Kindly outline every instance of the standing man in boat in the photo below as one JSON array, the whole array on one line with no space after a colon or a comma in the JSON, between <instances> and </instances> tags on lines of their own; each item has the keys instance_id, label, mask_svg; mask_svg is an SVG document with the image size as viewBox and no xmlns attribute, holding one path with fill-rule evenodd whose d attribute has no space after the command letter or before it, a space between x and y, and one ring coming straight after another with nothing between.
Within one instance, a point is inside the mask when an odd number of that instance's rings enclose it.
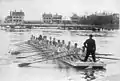
<instances>
[{"instance_id":1,"label":"standing man in boat","mask_svg":"<svg viewBox=\"0 0 120 81\"><path fill-rule=\"evenodd\" d=\"M92 39L93 35L91 33L89 36L89 40L88 38L84 43L84 47L87 49L86 52L87 50L86 55L84 61L86 62L90 54L91 54L94 62L96 62L95 52L96 50L96 44L94 39Z\"/></svg>"}]
</instances>

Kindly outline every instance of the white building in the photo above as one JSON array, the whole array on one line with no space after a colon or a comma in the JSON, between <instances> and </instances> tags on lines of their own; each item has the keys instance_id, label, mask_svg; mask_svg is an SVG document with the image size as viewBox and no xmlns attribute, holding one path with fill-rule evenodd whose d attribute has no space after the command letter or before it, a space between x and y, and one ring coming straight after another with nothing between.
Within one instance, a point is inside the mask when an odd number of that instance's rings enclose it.
<instances>
[{"instance_id":1,"label":"white building","mask_svg":"<svg viewBox=\"0 0 120 81\"><path fill-rule=\"evenodd\" d=\"M73 24L77 24L80 20L80 18L77 14L73 14L73 17L72 15L71 20Z\"/></svg>"},{"instance_id":2,"label":"white building","mask_svg":"<svg viewBox=\"0 0 120 81\"><path fill-rule=\"evenodd\" d=\"M42 15L43 23L50 24L58 24L62 22L62 15L55 14L55 15L43 13L45 14Z\"/></svg>"},{"instance_id":3,"label":"white building","mask_svg":"<svg viewBox=\"0 0 120 81\"><path fill-rule=\"evenodd\" d=\"M62 21L62 15L54 14L56 15L53 15L52 19L52 23L56 24L60 24Z\"/></svg>"},{"instance_id":4,"label":"white building","mask_svg":"<svg viewBox=\"0 0 120 81\"><path fill-rule=\"evenodd\" d=\"M5 18L5 23L14 24L23 24L24 20L24 16L25 16L23 11L21 10L20 12L16 12L16 10L14 11L10 11L10 15Z\"/></svg>"},{"instance_id":5,"label":"white building","mask_svg":"<svg viewBox=\"0 0 120 81\"><path fill-rule=\"evenodd\" d=\"M52 22L52 14L48 14L44 13L42 16L43 20L43 23L51 24Z\"/></svg>"}]
</instances>

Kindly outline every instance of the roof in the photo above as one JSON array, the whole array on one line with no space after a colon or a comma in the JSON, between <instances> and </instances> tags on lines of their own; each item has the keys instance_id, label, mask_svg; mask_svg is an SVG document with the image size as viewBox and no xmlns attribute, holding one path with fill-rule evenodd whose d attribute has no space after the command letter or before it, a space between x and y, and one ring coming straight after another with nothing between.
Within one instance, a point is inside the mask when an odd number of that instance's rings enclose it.
<instances>
[{"instance_id":1,"label":"roof","mask_svg":"<svg viewBox=\"0 0 120 81\"><path fill-rule=\"evenodd\" d=\"M46 17L52 17L52 14L47 14L45 13L41 16Z\"/></svg>"},{"instance_id":2,"label":"roof","mask_svg":"<svg viewBox=\"0 0 120 81\"><path fill-rule=\"evenodd\" d=\"M25 15L24 12L12 12L12 16L24 16Z\"/></svg>"},{"instance_id":3,"label":"roof","mask_svg":"<svg viewBox=\"0 0 120 81\"><path fill-rule=\"evenodd\" d=\"M62 18L62 15L56 15L58 14L54 15L53 14L53 18Z\"/></svg>"},{"instance_id":4,"label":"roof","mask_svg":"<svg viewBox=\"0 0 120 81\"><path fill-rule=\"evenodd\" d=\"M12 16L7 16L7 18L12 18Z\"/></svg>"},{"instance_id":5,"label":"roof","mask_svg":"<svg viewBox=\"0 0 120 81\"><path fill-rule=\"evenodd\" d=\"M76 14L72 14L74 15L70 18L78 18L80 17Z\"/></svg>"}]
</instances>

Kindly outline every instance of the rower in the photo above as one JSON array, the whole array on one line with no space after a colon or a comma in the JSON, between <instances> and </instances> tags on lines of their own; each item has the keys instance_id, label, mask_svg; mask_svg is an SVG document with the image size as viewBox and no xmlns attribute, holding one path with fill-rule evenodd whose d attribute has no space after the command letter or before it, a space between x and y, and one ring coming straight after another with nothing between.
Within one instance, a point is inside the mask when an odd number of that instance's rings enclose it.
<instances>
[{"instance_id":1,"label":"rower","mask_svg":"<svg viewBox=\"0 0 120 81\"><path fill-rule=\"evenodd\" d=\"M57 52L60 56L61 55L65 56L67 51L66 47L62 46L62 44L60 43L57 48Z\"/></svg>"},{"instance_id":2,"label":"rower","mask_svg":"<svg viewBox=\"0 0 120 81\"><path fill-rule=\"evenodd\" d=\"M77 54L79 54L77 53L81 50L77 47L77 43L75 43L74 46L75 47L73 47L69 50L70 52L69 53L74 55L71 56L71 60L80 59Z\"/></svg>"},{"instance_id":3,"label":"rower","mask_svg":"<svg viewBox=\"0 0 120 81\"><path fill-rule=\"evenodd\" d=\"M65 41L63 39L62 42L62 46L66 47Z\"/></svg>"},{"instance_id":4,"label":"rower","mask_svg":"<svg viewBox=\"0 0 120 81\"><path fill-rule=\"evenodd\" d=\"M57 46L58 47L62 47L60 46L61 44L60 39L59 41L58 39Z\"/></svg>"},{"instance_id":5,"label":"rower","mask_svg":"<svg viewBox=\"0 0 120 81\"><path fill-rule=\"evenodd\" d=\"M78 44L76 42L74 45L74 49L73 47L74 54L78 54L78 50L79 51L77 47Z\"/></svg>"},{"instance_id":6,"label":"rower","mask_svg":"<svg viewBox=\"0 0 120 81\"><path fill-rule=\"evenodd\" d=\"M35 37L36 36L33 36L33 40L34 44L36 40Z\"/></svg>"},{"instance_id":7,"label":"rower","mask_svg":"<svg viewBox=\"0 0 120 81\"><path fill-rule=\"evenodd\" d=\"M52 37L50 37L49 44L52 45Z\"/></svg>"},{"instance_id":8,"label":"rower","mask_svg":"<svg viewBox=\"0 0 120 81\"><path fill-rule=\"evenodd\" d=\"M30 39L33 40L33 36L32 34Z\"/></svg>"},{"instance_id":9,"label":"rower","mask_svg":"<svg viewBox=\"0 0 120 81\"><path fill-rule=\"evenodd\" d=\"M71 42L69 41L67 46L66 47L69 52L71 46Z\"/></svg>"},{"instance_id":10,"label":"rower","mask_svg":"<svg viewBox=\"0 0 120 81\"><path fill-rule=\"evenodd\" d=\"M39 35L38 39L39 41L42 40L42 35Z\"/></svg>"},{"instance_id":11,"label":"rower","mask_svg":"<svg viewBox=\"0 0 120 81\"><path fill-rule=\"evenodd\" d=\"M56 46L57 42L56 44L56 40L57 39L53 38L53 45Z\"/></svg>"},{"instance_id":12,"label":"rower","mask_svg":"<svg viewBox=\"0 0 120 81\"><path fill-rule=\"evenodd\" d=\"M44 36L43 39L43 43L46 47L48 44L47 36Z\"/></svg>"},{"instance_id":13,"label":"rower","mask_svg":"<svg viewBox=\"0 0 120 81\"><path fill-rule=\"evenodd\" d=\"M62 39L61 47L64 52L67 52L68 51L66 47L65 41L63 40Z\"/></svg>"},{"instance_id":14,"label":"rower","mask_svg":"<svg viewBox=\"0 0 120 81\"><path fill-rule=\"evenodd\" d=\"M48 45L49 49L55 49L55 45L53 45L52 37L49 37ZM55 40L55 39L54 38L54 40Z\"/></svg>"}]
</instances>

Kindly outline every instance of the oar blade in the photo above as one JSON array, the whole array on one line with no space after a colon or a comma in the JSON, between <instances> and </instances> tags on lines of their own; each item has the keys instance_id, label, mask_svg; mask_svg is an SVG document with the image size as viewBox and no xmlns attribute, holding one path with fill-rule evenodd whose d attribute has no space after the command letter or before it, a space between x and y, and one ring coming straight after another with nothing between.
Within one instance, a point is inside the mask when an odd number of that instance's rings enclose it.
<instances>
[{"instance_id":1,"label":"oar blade","mask_svg":"<svg viewBox=\"0 0 120 81\"><path fill-rule=\"evenodd\" d=\"M100 55L107 56L113 56L113 54L102 54L96 53L96 55Z\"/></svg>"},{"instance_id":2,"label":"oar blade","mask_svg":"<svg viewBox=\"0 0 120 81\"><path fill-rule=\"evenodd\" d=\"M105 59L116 60L120 60L120 58L115 58L103 57L96 57L99 58Z\"/></svg>"},{"instance_id":3,"label":"oar blade","mask_svg":"<svg viewBox=\"0 0 120 81\"><path fill-rule=\"evenodd\" d=\"M17 55L21 53L22 52L16 51L15 52L11 52L11 55Z\"/></svg>"},{"instance_id":4,"label":"oar blade","mask_svg":"<svg viewBox=\"0 0 120 81\"><path fill-rule=\"evenodd\" d=\"M27 57L15 57L18 59L22 59Z\"/></svg>"},{"instance_id":5,"label":"oar blade","mask_svg":"<svg viewBox=\"0 0 120 81\"><path fill-rule=\"evenodd\" d=\"M30 64L32 63L22 63L17 65L20 67L24 67L29 65Z\"/></svg>"}]
</instances>

